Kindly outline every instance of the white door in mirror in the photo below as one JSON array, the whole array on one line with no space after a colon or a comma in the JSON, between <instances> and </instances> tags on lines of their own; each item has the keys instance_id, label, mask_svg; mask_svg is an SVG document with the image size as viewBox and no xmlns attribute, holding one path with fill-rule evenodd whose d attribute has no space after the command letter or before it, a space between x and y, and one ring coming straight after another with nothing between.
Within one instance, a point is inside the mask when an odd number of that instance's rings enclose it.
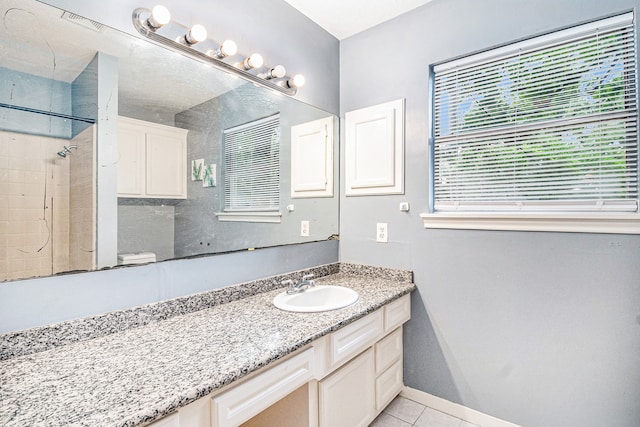
<instances>
[{"instance_id":1,"label":"white door in mirror","mask_svg":"<svg viewBox=\"0 0 640 427\"><path fill-rule=\"evenodd\" d=\"M299 312L319 312L333 310L346 307L356 302L359 298L358 293L352 289L340 286L326 285L322 285L305 289L304 291L293 294L288 294L284 292L276 296L273 301L274 305L278 308L286 311Z\"/></svg>"}]
</instances>

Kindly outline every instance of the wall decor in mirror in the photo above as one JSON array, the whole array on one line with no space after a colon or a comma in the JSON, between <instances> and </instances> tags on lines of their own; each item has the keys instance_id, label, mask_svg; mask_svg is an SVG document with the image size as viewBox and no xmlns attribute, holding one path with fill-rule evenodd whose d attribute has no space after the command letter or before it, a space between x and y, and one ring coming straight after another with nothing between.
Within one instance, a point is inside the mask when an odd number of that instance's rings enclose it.
<instances>
[{"instance_id":1,"label":"wall decor in mirror","mask_svg":"<svg viewBox=\"0 0 640 427\"><path fill-rule=\"evenodd\" d=\"M327 239L338 233L337 169L334 165L338 141L337 118L324 111L150 41L114 29L100 23L33 0L0 0L0 52L0 266L0 281L6 281L165 260ZM258 124L277 115L279 124L267 130ZM225 135L235 129L245 129L235 134L234 144L225 145ZM245 59L233 51L225 59L231 64ZM265 67L250 72L267 73L272 71ZM302 234L301 223L308 224Z\"/></svg>"}]
</instances>

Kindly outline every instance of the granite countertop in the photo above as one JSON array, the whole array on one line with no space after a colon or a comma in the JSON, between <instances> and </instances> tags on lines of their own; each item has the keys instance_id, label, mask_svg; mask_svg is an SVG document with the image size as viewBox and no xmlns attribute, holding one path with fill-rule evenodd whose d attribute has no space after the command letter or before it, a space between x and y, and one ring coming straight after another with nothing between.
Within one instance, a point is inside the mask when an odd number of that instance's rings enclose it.
<instances>
[{"instance_id":1,"label":"granite countertop","mask_svg":"<svg viewBox=\"0 0 640 427\"><path fill-rule=\"evenodd\" d=\"M360 294L360 299L353 305L343 309L319 313L294 313L281 311L272 305L272 298L283 290L278 289L105 336L73 343L34 354L20 356L0 362L0 426L130 426L145 425L224 386L379 308L383 305L413 290L416 286L409 282L349 274L343 272L317 279L316 284L334 284L352 288Z\"/></svg>"}]
</instances>

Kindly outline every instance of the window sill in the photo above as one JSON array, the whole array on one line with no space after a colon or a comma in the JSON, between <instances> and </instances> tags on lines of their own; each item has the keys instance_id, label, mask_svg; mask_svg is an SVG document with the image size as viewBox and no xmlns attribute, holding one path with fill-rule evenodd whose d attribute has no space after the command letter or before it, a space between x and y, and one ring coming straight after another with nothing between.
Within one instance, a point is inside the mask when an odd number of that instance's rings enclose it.
<instances>
[{"instance_id":1,"label":"window sill","mask_svg":"<svg viewBox=\"0 0 640 427\"><path fill-rule=\"evenodd\" d=\"M581 232L587 233L640 234L640 214L612 214L600 215L575 213L569 214L525 214L503 213L466 213L424 213L420 215L425 228L448 229L523 231Z\"/></svg>"},{"instance_id":2,"label":"window sill","mask_svg":"<svg viewBox=\"0 0 640 427\"><path fill-rule=\"evenodd\" d=\"M226 222L243 222L266 223L281 223L282 212L220 212L215 214L217 215L219 221Z\"/></svg>"}]
</instances>

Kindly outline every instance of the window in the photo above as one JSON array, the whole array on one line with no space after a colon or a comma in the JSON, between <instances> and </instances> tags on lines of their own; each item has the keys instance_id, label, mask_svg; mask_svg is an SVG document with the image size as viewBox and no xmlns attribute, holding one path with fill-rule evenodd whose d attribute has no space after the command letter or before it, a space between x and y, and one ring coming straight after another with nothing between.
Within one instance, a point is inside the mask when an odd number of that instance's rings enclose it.
<instances>
[{"instance_id":1,"label":"window","mask_svg":"<svg viewBox=\"0 0 640 427\"><path fill-rule=\"evenodd\" d=\"M633 14L629 13L546 35L435 66L433 104L434 118L433 137L433 213L458 218L496 214L522 219L522 214L543 214L547 217L594 219L617 213L638 213L638 159L636 62ZM427 219L437 215L423 215L427 227Z\"/></svg>"},{"instance_id":2,"label":"window","mask_svg":"<svg viewBox=\"0 0 640 427\"><path fill-rule=\"evenodd\" d=\"M225 163L224 194L224 213L218 214L219 220L227 220L261 222L280 222L279 205L280 167L280 126L279 115L275 115L239 126L224 131L224 159ZM225 213L239 213L242 215L225 215Z\"/></svg>"}]
</instances>

